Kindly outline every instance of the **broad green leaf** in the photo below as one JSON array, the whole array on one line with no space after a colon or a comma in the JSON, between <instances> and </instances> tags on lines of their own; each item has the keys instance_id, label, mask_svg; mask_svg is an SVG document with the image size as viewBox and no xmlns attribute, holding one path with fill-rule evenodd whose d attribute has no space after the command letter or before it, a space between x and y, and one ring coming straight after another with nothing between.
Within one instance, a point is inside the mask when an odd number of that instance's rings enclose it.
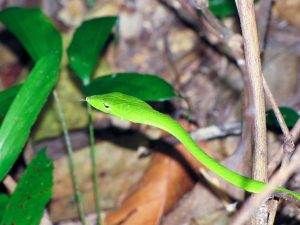
<instances>
[{"instance_id":1,"label":"broad green leaf","mask_svg":"<svg viewBox=\"0 0 300 225\"><path fill-rule=\"evenodd\" d=\"M31 128L36 120L38 115L46 101L49 94L57 81L58 73L58 66L60 62L56 55L50 55L42 58L38 61L29 76L20 89L5 117L0 128L0 182L8 172L19 155L29 135Z\"/></svg>"},{"instance_id":2,"label":"broad green leaf","mask_svg":"<svg viewBox=\"0 0 300 225\"><path fill-rule=\"evenodd\" d=\"M1 107L0 108L0 120L3 119L11 104L21 87L21 85L17 85L0 92L0 103Z\"/></svg>"},{"instance_id":3,"label":"broad green leaf","mask_svg":"<svg viewBox=\"0 0 300 225\"><path fill-rule=\"evenodd\" d=\"M87 96L94 95L98 95L113 92L121 92L129 95L134 96L143 100L157 101L161 101L169 99L178 96L178 95L171 85L159 77L147 74L129 73L117 73L97 78L91 81L91 83L84 88L83 91Z\"/></svg>"},{"instance_id":4,"label":"broad green leaf","mask_svg":"<svg viewBox=\"0 0 300 225\"><path fill-rule=\"evenodd\" d=\"M209 0L209 8L214 15L220 17L232 16L237 14L237 8L236 10L235 0Z\"/></svg>"},{"instance_id":5,"label":"broad green leaf","mask_svg":"<svg viewBox=\"0 0 300 225\"><path fill-rule=\"evenodd\" d=\"M27 168L18 183L16 189L13 194L10 198L1 221L1 225L8 225L12 224L19 225L37 225L41 219L44 210L47 203L50 199L52 194L53 180L53 161L46 156L45 149L43 149L36 155Z\"/></svg>"},{"instance_id":6,"label":"broad green leaf","mask_svg":"<svg viewBox=\"0 0 300 225\"><path fill-rule=\"evenodd\" d=\"M290 128L293 127L299 118L299 114L294 110L292 108L286 107L279 107L279 109L282 114L287 126ZM268 110L266 113L266 119L267 125L271 127L275 127L280 128L280 127L274 112L273 110Z\"/></svg>"},{"instance_id":7,"label":"broad green leaf","mask_svg":"<svg viewBox=\"0 0 300 225\"><path fill-rule=\"evenodd\" d=\"M52 54L56 54L58 58L61 58L62 50L62 43L61 36L48 18L42 13L40 9L29 9L14 7L13 7L2 10L0 13L0 20L20 41L26 49L33 59L34 61L38 61L41 57L46 56Z\"/></svg>"},{"instance_id":8,"label":"broad green leaf","mask_svg":"<svg viewBox=\"0 0 300 225\"><path fill-rule=\"evenodd\" d=\"M3 216L4 212L4 211L8 203L10 198L9 195L5 194L2 194L1 192L0 197L0 222Z\"/></svg>"},{"instance_id":9,"label":"broad green leaf","mask_svg":"<svg viewBox=\"0 0 300 225\"><path fill-rule=\"evenodd\" d=\"M103 49L106 42L116 21L117 17L103 17L86 21L76 30L71 43L67 51L70 65L74 71L76 75L80 78L84 85L88 84L92 75L98 60L100 54Z\"/></svg>"}]
</instances>

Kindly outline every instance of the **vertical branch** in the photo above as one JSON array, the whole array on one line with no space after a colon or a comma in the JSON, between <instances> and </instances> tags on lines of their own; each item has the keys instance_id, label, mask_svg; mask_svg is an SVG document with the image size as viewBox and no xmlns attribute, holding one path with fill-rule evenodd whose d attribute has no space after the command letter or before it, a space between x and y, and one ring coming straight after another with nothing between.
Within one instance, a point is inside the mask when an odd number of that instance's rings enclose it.
<instances>
[{"instance_id":1,"label":"vertical branch","mask_svg":"<svg viewBox=\"0 0 300 225\"><path fill-rule=\"evenodd\" d=\"M68 161L70 169L73 186L75 194L75 198L77 203L80 219L83 225L87 225L86 224L83 207L81 203L80 197L80 193L78 183L75 172L75 168L73 158L73 151L71 143L66 124L59 97L54 89L53 94L59 118L62 128L64 135L65 141L67 146L68 156Z\"/></svg>"},{"instance_id":2,"label":"vertical branch","mask_svg":"<svg viewBox=\"0 0 300 225\"><path fill-rule=\"evenodd\" d=\"M254 115L253 128L254 145L253 160L253 178L262 181L267 181L267 152L266 131L265 108L262 74L261 69L261 64L257 30L256 25L255 17L253 0L236 0L236 4L238 9L243 37L244 43L245 59L250 81L250 90L252 94L250 101L253 101L253 108L250 113ZM267 220L267 206L263 203L258 210L256 215L253 219L253 224L264 224Z\"/></svg>"},{"instance_id":3,"label":"vertical branch","mask_svg":"<svg viewBox=\"0 0 300 225\"><path fill-rule=\"evenodd\" d=\"M100 197L98 180L97 173L96 165L95 146L94 130L92 118L92 109L90 104L87 104L88 115L89 121L89 126L90 146L90 154L92 169L93 185L95 202L95 206L97 214L97 225L101 225L102 223L101 216L101 212Z\"/></svg>"}]
</instances>

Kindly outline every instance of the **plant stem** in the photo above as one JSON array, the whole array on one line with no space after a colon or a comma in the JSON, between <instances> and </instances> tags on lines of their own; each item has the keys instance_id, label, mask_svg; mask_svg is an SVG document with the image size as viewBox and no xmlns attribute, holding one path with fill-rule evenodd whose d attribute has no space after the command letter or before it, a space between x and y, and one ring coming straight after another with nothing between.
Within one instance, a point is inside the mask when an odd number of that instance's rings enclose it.
<instances>
[{"instance_id":1,"label":"plant stem","mask_svg":"<svg viewBox=\"0 0 300 225\"><path fill-rule=\"evenodd\" d=\"M59 118L62 128L64 134L64 138L66 143L68 154L68 162L71 174L75 196L79 213L80 219L83 225L86 225L86 223L82 203L81 205L80 194L77 178L75 172L75 168L73 158L73 152L71 143L67 128L66 123L62 109L61 103L57 93L54 89L53 94Z\"/></svg>"},{"instance_id":2,"label":"plant stem","mask_svg":"<svg viewBox=\"0 0 300 225\"><path fill-rule=\"evenodd\" d=\"M93 184L95 200L95 203L97 215L97 224L100 225L102 224L101 219L101 209L100 202L99 185L97 175L96 162L95 151L95 147L94 130L92 118L92 110L91 106L87 103L88 116L89 122L89 126L90 146L90 155L92 168Z\"/></svg>"}]
</instances>

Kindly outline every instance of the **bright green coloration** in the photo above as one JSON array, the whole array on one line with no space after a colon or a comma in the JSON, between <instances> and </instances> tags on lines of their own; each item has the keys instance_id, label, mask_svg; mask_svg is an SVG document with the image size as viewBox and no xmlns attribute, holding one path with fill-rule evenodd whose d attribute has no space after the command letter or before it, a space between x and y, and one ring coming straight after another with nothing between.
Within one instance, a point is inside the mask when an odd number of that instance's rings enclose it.
<instances>
[{"instance_id":1,"label":"bright green coloration","mask_svg":"<svg viewBox=\"0 0 300 225\"><path fill-rule=\"evenodd\" d=\"M106 94L112 92L121 92L129 95L134 96L140 99L150 101L160 101L170 99L178 95L172 86L168 83L159 77L147 74L131 73L115 73L117 74L106 75L108 76L99 77L91 81L92 82L83 89L84 93L88 96L95 95L99 95Z\"/></svg>"},{"instance_id":2,"label":"bright green coloration","mask_svg":"<svg viewBox=\"0 0 300 225\"><path fill-rule=\"evenodd\" d=\"M221 17L225 17L237 15L237 10L235 2L235 0L209 0L209 8L212 13L216 16ZM257 0L253 1L256 2L256 1Z\"/></svg>"},{"instance_id":3,"label":"bright green coloration","mask_svg":"<svg viewBox=\"0 0 300 225\"><path fill-rule=\"evenodd\" d=\"M50 55L39 60L20 89L17 95L11 105L4 119L0 128L0 181L4 178L21 152L28 138L31 128L36 120L49 95L57 80L58 74L58 68L59 62L57 59L56 55L52 56Z\"/></svg>"},{"instance_id":4,"label":"bright green coloration","mask_svg":"<svg viewBox=\"0 0 300 225\"><path fill-rule=\"evenodd\" d=\"M37 225L41 219L45 206L50 199L52 194L53 180L53 161L47 157L45 149L38 152L27 168L19 181L17 186L13 194L9 199L7 206L3 212L3 216L1 220L1 225L15 224L18 225Z\"/></svg>"},{"instance_id":5,"label":"bright green coloration","mask_svg":"<svg viewBox=\"0 0 300 225\"><path fill-rule=\"evenodd\" d=\"M233 0L209 0L209 8L215 16L221 17L232 16L237 14L237 10L236 8L235 1Z\"/></svg>"},{"instance_id":6,"label":"bright green coloration","mask_svg":"<svg viewBox=\"0 0 300 225\"><path fill-rule=\"evenodd\" d=\"M292 128L295 125L299 118L299 114L293 109L288 107L279 107L279 109L283 117L288 128ZM266 121L267 125L271 127L275 127L280 128L280 126L273 110L268 110L266 113Z\"/></svg>"},{"instance_id":7,"label":"bright green coloration","mask_svg":"<svg viewBox=\"0 0 300 225\"><path fill-rule=\"evenodd\" d=\"M0 119L4 118L11 104L21 87L21 85L16 85L14 86L9 88L1 92L0 93L0 106L1 104L0 111Z\"/></svg>"},{"instance_id":8,"label":"bright green coloration","mask_svg":"<svg viewBox=\"0 0 300 225\"><path fill-rule=\"evenodd\" d=\"M29 9L14 7L4 9L0 13L0 20L20 41L36 63L35 66L13 100L3 121L0 130L0 181L4 178L21 152L28 138L30 131L47 99L52 89L57 82L58 74L62 53L62 40L59 33L48 18L38 9Z\"/></svg>"},{"instance_id":9,"label":"bright green coloration","mask_svg":"<svg viewBox=\"0 0 300 225\"><path fill-rule=\"evenodd\" d=\"M108 39L112 29L118 17L102 17L100 18L92 19L84 22L79 28L77 28L70 45L67 51L70 65L76 74L81 80L84 85L90 84L89 83L92 75L99 58L99 54L103 49Z\"/></svg>"},{"instance_id":10,"label":"bright green coloration","mask_svg":"<svg viewBox=\"0 0 300 225\"><path fill-rule=\"evenodd\" d=\"M9 201L10 197L8 194L4 194L0 193L0 222L2 218L6 207Z\"/></svg>"},{"instance_id":11,"label":"bright green coloration","mask_svg":"<svg viewBox=\"0 0 300 225\"><path fill-rule=\"evenodd\" d=\"M81 81L84 86L88 85L96 67L100 56L111 33L114 25L116 23L117 17L102 17L100 18L92 19L86 21L76 30L71 43L67 51L70 65L73 70L75 75L79 77ZM95 155L93 125L91 121L91 107L92 106L88 105L88 109L90 142L91 148L90 148L92 168L93 181L95 201L95 205L96 205L98 225L101 225L101 212L100 201L99 188L97 176L96 163ZM76 193L75 193L82 223L85 224L83 210L79 200L79 191L75 189ZM74 187L76 182L75 179L77 177L73 177ZM88 3L94 4L94 1L89 0ZM71 156L69 153L69 162L71 163ZM71 152L71 149L67 151Z\"/></svg>"},{"instance_id":12,"label":"bright green coloration","mask_svg":"<svg viewBox=\"0 0 300 225\"><path fill-rule=\"evenodd\" d=\"M29 54L36 63L41 57L43 57L52 54L56 54L57 58L61 58L62 54L62 42L61 37L59 33L54 26L48 17L44 15L40 9L30 9L15 7L11 7L5 9L0 12L0 21L16 36L26 49Z\"/></svg>"},{"instance_id":13,"label":"bright green coloration","mask_svg":"<svg viewBox=\"0 0 300 225\"><path fill-rule=\"evenodd\" d=\"M208 155L198 146L184 129L173 119L155 110L149 105L141 100L137 99L137 98L120 93L111 93L109 94L92 96L86 98L87 102L97 109L125 120L128 120L132 122L150 125L166 131L178 139L196 159L214 173L230 183L249 192L257 193L262 191L266 186L268 184L248 178L228 169L216 161ZM278 186L276 189L287 193L300 200L300 194Z\"/></svg>"}]
</instances>

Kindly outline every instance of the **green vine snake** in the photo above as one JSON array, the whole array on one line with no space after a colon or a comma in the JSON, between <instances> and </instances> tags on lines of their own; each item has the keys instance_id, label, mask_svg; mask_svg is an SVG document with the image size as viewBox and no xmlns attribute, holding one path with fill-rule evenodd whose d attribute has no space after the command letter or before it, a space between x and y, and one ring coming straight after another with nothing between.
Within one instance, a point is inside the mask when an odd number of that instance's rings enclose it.
<instances>
[{"instance_id":1,"label":"green vine snake","mask_svg":"<svg viewBox=\"0 0 300 225\"><path fill-rule=\"evenodd\" d=\"M211 171L225 180L239 188L243 189L249 192L256 193L260 192L265 188L267 184L241 175L225 167L206 154L195 142L179 123L170 117L155 110L147 103L137 98L120 93L116 92L107 94L90 96L85 99L90 105L99 110L117 117L126 120L136 123L145 124L159 128L169 133L178 139L195 158ZM277 187L276 190L285 192L300 200L300 194L294 192L282 187Z\"/></svg>"}]
</instances>

